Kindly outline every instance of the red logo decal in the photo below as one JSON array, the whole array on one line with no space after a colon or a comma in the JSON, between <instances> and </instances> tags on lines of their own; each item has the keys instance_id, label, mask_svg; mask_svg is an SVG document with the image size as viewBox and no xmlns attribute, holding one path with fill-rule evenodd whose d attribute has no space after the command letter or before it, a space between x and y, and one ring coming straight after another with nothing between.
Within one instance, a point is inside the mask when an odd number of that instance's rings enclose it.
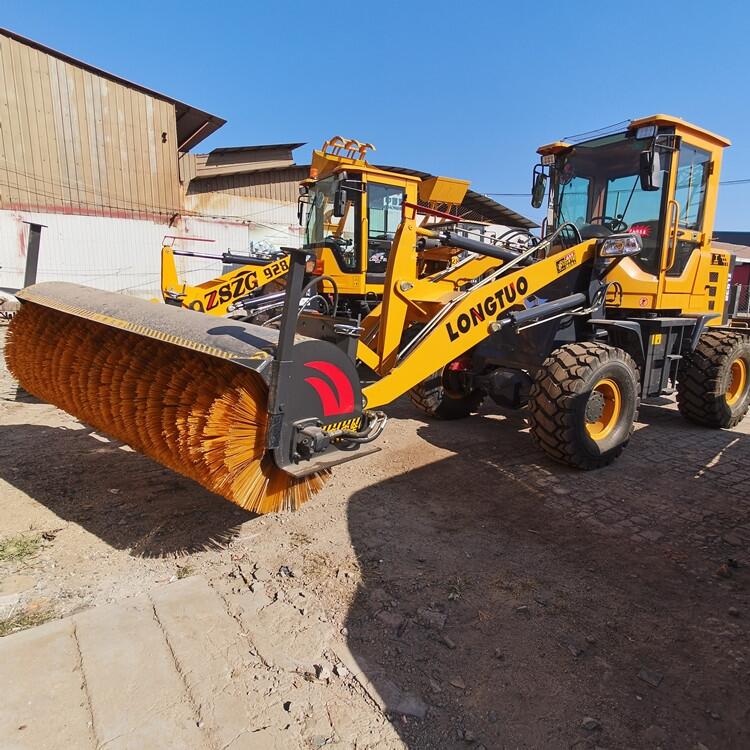
<instances>
[{"instance_id":1,"label":"red logo decal","mask_svg":"<svg viewBox=\"0 0 750 750\"><path fill-rule=\"evenodd\" d=\"M349 413L354 410L354 394L352 386L349 380L341 369L329 362L322 361L305 362L305 366L320 372L330 380L333 386L321 378L316 376L305 378L305 381L314 388L320 397L324 417Z\"/></svg>"},{"instance_id":2,"label":"red logo decal","mask_svg":"<svg viewBox=\"0 0 750 750\"><path fill-rule=\"evenodd\" d=\"M651 233L651 227L647 225L632 225L628 231L628 232L636 234L644 238L650 237Z\"/></svg>"}]
</instances>

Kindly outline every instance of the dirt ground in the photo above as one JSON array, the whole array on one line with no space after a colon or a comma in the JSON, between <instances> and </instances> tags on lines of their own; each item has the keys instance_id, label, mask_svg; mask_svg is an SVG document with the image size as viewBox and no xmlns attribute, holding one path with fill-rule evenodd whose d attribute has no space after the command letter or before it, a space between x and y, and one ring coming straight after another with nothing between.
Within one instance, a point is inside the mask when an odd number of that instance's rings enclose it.
<instances>
[{"instance_id":1,"label":"dirt ground","mask_svg":"<svg viewBox=\"0 0 750 750\"><path fill-rule=\"evenodd\" d=\"M254 517L124 447L94 433L64 413L21 394L3 368L0 389L0 540L20 535L39 546L23 559L0 561L0 617L24 611L58 617L135 596L171 579L199 573L230 602L242 598L242 570L256 570L281 590L293 584L317 599L366 677L385 698L380 708L372 702L372 722L388 720L407 748L649 748L709 750L750 747L750 553L750 418L735 431L709 431L685 423L671 403L642 407L640 425L625 455L612 467L593 473L577 473L552 464L535 449L524 423L487 405L480 415L455 423L426 422L405 400L394 405L381 452L337 468L326 489L297 514ZM355 737L336 747L375 747Z\"/></svg>"}]
</instances>

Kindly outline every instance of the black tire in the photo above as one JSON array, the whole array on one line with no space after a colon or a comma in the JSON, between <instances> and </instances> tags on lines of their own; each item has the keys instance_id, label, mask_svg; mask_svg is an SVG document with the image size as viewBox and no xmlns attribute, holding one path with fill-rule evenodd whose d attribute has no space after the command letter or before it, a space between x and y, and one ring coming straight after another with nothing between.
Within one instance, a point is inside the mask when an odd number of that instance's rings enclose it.
<instances>
[{"instance_id":1,"label":"black tire","mask_svg":"<svg viewBox=\"0 0 750 750\"><path fill-rule=\"evenodd\" d=\"M640 385L637 365L625 351L611 346L590 342L567 344L554 351L546 360L534 380L529 397L529 418L532 437L540 448L555 461L584 470L596 469L610 464L626 447L632 434L640 402ZM602 393L611 393L616 390L619 406L610 405ZM592 430L599 428L606 411L610 412L607 418L608 425L601 428L600 437L592 437ZM614 395L610 404L615 403Z\"/></svg>"},{"instance_id":2,"label":"black tire","mask_svg":"<svg viewBox=\"0 0 750 750\"><path fill-rule=\"evenodd\" d=\"M750 339L747 334L724 331L711 331L702 334L694 352L684 360L678 374L677 393L678 407L683 416L694 423L713 428L733 428L744 418L750 406ZM745 373L744 386L737 394L735 399L730 398L729 389L733 381L733 366L734 362L741 362Z\"/></svg>"},{"instance_id":3,"label":"black tire","mask_svg":"<svg viewBox=\"0 0 750 750\"><path fill-rule=\"evenodd\" d=\"M412 401L417 407L428 415L437 419L450 420L464 418L478 411L485 395L483 391L476 389L464 394L453 393L446 388L443 377L443 371L437 371L409 391L409 395Z\"/></svg>"}]
</instances>

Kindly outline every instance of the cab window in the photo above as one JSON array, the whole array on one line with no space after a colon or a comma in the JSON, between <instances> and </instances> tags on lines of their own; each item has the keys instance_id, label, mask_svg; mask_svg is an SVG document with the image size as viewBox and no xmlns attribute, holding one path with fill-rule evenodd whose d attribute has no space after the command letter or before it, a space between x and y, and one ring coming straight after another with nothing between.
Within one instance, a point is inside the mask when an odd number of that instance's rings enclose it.
<instances>
[{"instance_id":1,"label":"cab window","mask_svg":"<svg viewBox=\"0 0 750 750\"><path fill-rule=\"evenodd\" d=\"M393 186L375 183L369 183L367 189L368 244L367 257L368 255L367 269L368 273L385 273L386 269L388 256L395 233L401 220L404 192L402 188Z\"/></svg>"},{"instance_id":2,"label":"cab window","mask_svg":"<svg viewBox=\"0 0 750 750\"><path fill-rule=\"evenodd\" d=\"M678 223L681 228L700 232L703 221L707 182L710 171L710 153L685 143L680 146L679 152L675 191L675 199L679 207L679 218ZM691 257L700 246L696 240L680 238L676 243L674 261L666 276L677 277L683 273Z\"/></svg>"},{"instance_id":3,"label":"cab window","mask_svg":"<svg viewBox=\"0 0 750 750\"><path fill-rule=\"evenodd\" d=\"M588 209L590 182L589 178L563 172L560 179L560 192L558 201L560 217L560 224L570 222L579 227L583 226L588 220L587 213Z\"/></svg>"},{"instance_id":4,"label":"cab window","mask_svg":"<svg viewBox=\"0 0 750 750\"><path fill-rule=\"evenodd\" d=\"M317 181L310 192L310 206L307 220L305 242L311 244L329 243L342 271L351 273L359 271L359 257L358 253L359 237L359 219L361 215L360 202L348 195L343 217L334 217L334 196L339 183L334 176Z\"/></svg>"},{"instance_id":5,"label":"cab window","mask_svg":"<svg viewBox=\"0 0 750 750\"><path fill-rule=\"evenodd\" d=\"M609 179L607 183L606 204L605 212L607 216L618 218L624 216L628 216L627 231L640 235L642 246L641 252L634 260L644 270L653 274L658 273L661 251L660 215L666 177L662 174L662 188L656 191L641 191L639 175L631 175Z\"/></svg>"},{"instance_id":6,"label":"cab window","mask_svg":"<svg viewBox=\"0 0 750 750\"><path fill-rule=\"evenodd\" d=\"M680 148L676 182L675 199L680 207L679 226L696 231L701 229L703 218L707 181L710 171L710 153L683 143Z\"/></svg>"},{"instance_id":7,"label":"cab window","mask_svg":"<svg viewBox=\"0 0 750 750\"><path fill-rule=\"evenodd\" d=\"M642 239L642 252L633 259L646 273L658 273L662 244L661 219L665 194L665 177L669 168L668 151L661 152L662 187L655 191L643 191L639 182L641 152L652 146L652 138L640 139L621 133L598 138L578 144L561 158L557 168L559 189L557 202L558 226L565 222L574 222L585 236L599 236L591 231L604 225L612 232L636 232Z\"/></svg>"},{"instance_id":8,"label":"cab window","mask_svg":"<svg viewBox=\"0 0 750 750\"><path fill-rule=\"evenodd\" d=\"M606 216L618 218L627 215L630 228L640 225L641 223L658 221L660 213L662 200L662 190L645 192L641 190L639 176L618 177L607 180L605 212Z\"/></svg>"},{"instance_id":9,"label":"cab window","mask_svg":"<svg viewBox=\"0 0 750 750\"><path fill-rule=\"evenodd\" d=\"M357 203L349 199L346 204L344 216L340 218L331 216L329 220L333 236L337 238L338 244L335 253L342 265L342 271L358 271L359 257L357 237L358 231L357 214L361 215L357 208Z\"/></svg>"}]
</instances>

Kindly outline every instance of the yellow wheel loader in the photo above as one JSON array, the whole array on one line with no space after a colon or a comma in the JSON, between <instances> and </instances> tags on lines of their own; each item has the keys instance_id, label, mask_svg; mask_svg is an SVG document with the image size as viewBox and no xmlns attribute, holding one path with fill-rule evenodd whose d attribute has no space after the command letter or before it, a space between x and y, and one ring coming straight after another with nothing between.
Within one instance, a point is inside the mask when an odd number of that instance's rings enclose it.
<instances>
[{"instance_id":1,"label":"yellow wheel loader","mask_svg":"<svg viewBox=\"0 0 750 750\"><path fill-rule=\"evenodd\" d=\"M41 283L18 293L24 304L12 324L7 350L9 368L27 390L64 408L241 505L259 511L296 507L321 485L330 467L374 451L387 422L382 408L407 392L432 415L458 417L475 410L483 397L527 412L534 441L554 460L585 470L610 464L629 443L640 401L676 390L680 412L697 424L715 428L733 427L745 416L750 400L750 338L728 327L726 301L733 256L710 247L722 153L729 141L677 118L658 115L632 121L625 129L580 142L556 142L542 148L533 183L533 204L540 206L549 185L547 220L543 238L520 248L516 242L483 243L450 231L434 231L419 225L416 205L404 200L384 276L382 301L361 321L300 311L307 253L322 247L341 252L340 243L326 235L301 250L288 250L290 267L279 331L147 303L68 284ZM330 216L342 216L351 193L364 189L340 174L311 212L322 227ZM450 247L465 253L458 262L420 279L417 270L433 247Z\"/></svg>"},{"instance_id":2,"label":"yellow wheel loader","mask_svg":"<svg viewBox=\"0 0 750 750\"><path fill-rule=\"evenodd\" d=\"M469 182L447 178L423 178L369 165L366 157L373 145L336 136L313 152L310 176L300 185L299 222L303 222L304 207L308 205L306 230L307 244L313 247L307 273L324 277L317 291L322 295L314 308L330 312L333 293L337 296L337 311L354 318L366 316L382 297L387 262L395 232L401 220L402 205L419 203L434 210L423 215L423 222L443 217L455 222L462 220L448 213L463 202ZM163 244L161 262L161 287L165 303L220 316L231 316L251 322L260 322L282 306L284 278L290 266L285 252L268 249L255 250L245 255L227 252L220 255L177 249L175 241L191 238L168 237ZM216 260L236 267L218 277L196 285L189 284L180 278L175 261L178 256ZM421 254L417 275L422 276L443 268L455 261L460 251L449 247L436 247ZM334 192L342 185L348 189L339 191L340 205L333 205ZM527 231L512 229L507 233L526 237Z\"/></svg>"},{"instance_id":3,"label":"yellow wheel loader","mask_svg":"<svg viewBox=\"0 0 750 750\"><path fill-rule=\"evenodd\" d=\"M262 296L266 297L282 288L280 281L290 268L287 254L280 250L268 249L253 250L246 255L227 252L218 255L209 253L176 249L174 245L176 240L188 240L195 243L195 238L167 237L163 242L161 254L161 286L163 299L166 304L219 316L231 316L244 317L245 304ZM194 285L180 280L175 261L176 256L213 260L234 267L217 278ZM265 299L267 307L275 300Z\"/></svg>"},{"instance_id":4,"label":"yellow wheel loader","mask_svg":"<svg viewBox=\"0 0 750 750\"><path fill-rule=\"evenodd\" d=\"M461 221L449 212L462 204L469 185L467 181L443 177L433 177L426 179L370 165L365 158L374 147L370 144L337 136L325 142L321 149L313 152L309 178L301 184L299 217L302 222L304 204L308 207L305 234L306 246L315 253L317 271L326 276L321 289L327 293L338 292L340 309L351 317L365 316L378 304L383 295L388 261L405 206L420 206L421 224L440 216ZM460 250L443 247L424 254L414 272L415 278L451 264ZM422 212L421 206L432 210Z\"/></svg>"}]
</instances>

